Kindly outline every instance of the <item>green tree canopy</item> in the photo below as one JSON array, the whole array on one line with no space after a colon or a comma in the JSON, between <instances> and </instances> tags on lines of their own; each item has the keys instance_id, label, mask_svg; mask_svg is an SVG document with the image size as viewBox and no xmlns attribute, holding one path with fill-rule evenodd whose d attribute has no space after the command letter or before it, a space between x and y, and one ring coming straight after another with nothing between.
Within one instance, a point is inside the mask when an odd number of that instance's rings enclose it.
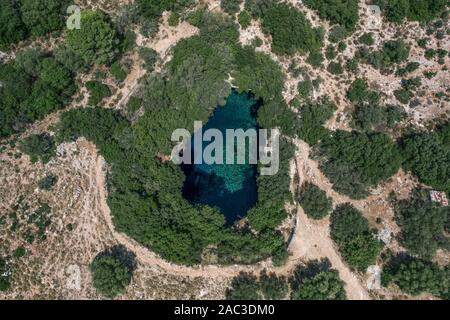
<instances>
[{"instance_id":1,"label":"green tree canopy","mask_svg":"<svg viewBox=\"0 0 450 320\"><path fill-rule=\"evenodd\" d=\"M27 27L32 36L41 36L57 30L61 30L65 24L65 17L66 11L69 1L65 0L20 0L21 4L22 21Z\"/></svg>"},{"instance_id":2,"label":"green tree canopy","mask_svg":"<svg viewBox=\"0 0 450 320\"><path fill-rule=\"evenodd\" d=\"M300 194L299 199L300 204L308 216L314 219L320 220L321 219L328 215L332 208L332 203L331 199L327 197L326 193L319 188L315 185L310 183L306 183L303 189Z\"/></svg>"},{"instance_id":3,"label":"green tree canopy","mask_svg":"<svg viewBox=\"0 0 450 320\"><path fill-rule=\"evenodd\" d=\"M123 246L115 246L97 255L92 262L90 266L91 276L92 274L92 284L101 294L108 298L113 298L120 294L124 293L131 280L134 271L136 267L135 256L132 252L127 251Z\"/></svg>"},{"instance_id":4,"label":"green tree canopy","mask_svg":"<svg viewBox=\"0 0 450 320\"><path fill-rule=\"evenodd\" d=\"M83 11L81 14L81 29L68 30L66 33L65 39L67 47L90 64L109 64L115 59L119 51L120 45L120 37L109 17L101 11Z\"/></svg>"},{"instance_id":5,"label":"green tree canopy","mask_svg":"<svg viewBox=\"0 0 450 320\"><path fill-rule=\"evenodd\" d=\"M349 204L345 204L337 206L331 216L331 236L333 240L338 245L340 253L344 259L351 267L364 272L368 266L375 264L377 257L381 250L382 246L380 242L375 239L374 235L370 229L366 218L359 211Z\"/></svg>"},{"instance_id":6,"label":"green tree canopy","mask_svg":"<svg viewBox=\"0 0 450 320\"><path fill-rule=\"evenodd\" d=\"M290 281L292 290L291 297L294 300L342 300L346 299L346 295L344 287L344 282L341 280L337 271L332 269L328 259L310 261L306 264L301 264L294 270L292 278Z\"/></svg>"}]
</instances>

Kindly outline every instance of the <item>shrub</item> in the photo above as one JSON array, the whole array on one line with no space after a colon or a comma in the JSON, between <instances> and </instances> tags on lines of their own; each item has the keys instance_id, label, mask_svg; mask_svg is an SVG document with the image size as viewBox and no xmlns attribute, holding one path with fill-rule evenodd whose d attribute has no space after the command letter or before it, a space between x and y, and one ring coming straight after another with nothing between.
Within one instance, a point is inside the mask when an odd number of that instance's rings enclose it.
<instances>
[{"instance_id":1,"label":"shrub","mask_svg":"<svg viewBox=\"0 0 450 320\"><path fill-rule=\"evenodd\" d=\"M363 104L370 104L368 105L378 104L379 100L379 94L375 91L369 90L368 86L365 80L361 79L356 79L351 85L347 93L347 97L352 103Z\"/></svg>"},{"instance_id":2,"label":"shrub","mask_svg":"<svg viewBox=\"0 0 450 320\"><path fill-rule=\"evenodd\" d=\"M324 58L321 52L317 50L315 50L310 52L308 58L307 57L307 62L313 66L313 67L318 68L321 66L324 60Z\"/></svg>"},{"instance_id":3,"label":"shrub","mask_svg":"<svg viewBox=\"0 0 450 320\"><path fill-rule=\"evenodd\" d=\"M323 218L328 215L332 208L332 203L331 199L327 197L326 193L319 188L315 185L308 183L304 186L300 195L299 200L300 204L308 216L313 219L319 220Z\"/></svg>"},{"instance_id":4,"label":"shrub","mask_svg":"<svg viewBox=\"0 0 450 320\"><path fill-rule=\"evenodd\" d=\"M312 89L313 91L313 86L311 80L303 80L305 81L300 81L298 84L298 90L301 97L306 99L307 98L310 96Z\"/></svg>"}]
</instances>

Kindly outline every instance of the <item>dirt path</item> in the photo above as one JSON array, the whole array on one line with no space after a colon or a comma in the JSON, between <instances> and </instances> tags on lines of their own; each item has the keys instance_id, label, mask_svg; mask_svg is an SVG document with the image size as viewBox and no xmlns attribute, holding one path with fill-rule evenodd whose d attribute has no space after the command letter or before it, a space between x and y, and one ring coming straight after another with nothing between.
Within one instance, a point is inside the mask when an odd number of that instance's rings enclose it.
<instances>
[{"instance_id":1,"label":"dirt path","mask_svg":"<svg viewBox=\"0 0 450 320\"><path fill-rule=\"evenodd\" d=\"M370 295L342 261L329 236L329 221L324 220L317 222L309 220L302 210L298 205L297 218L297 224L294 235L289 246L290 256L286 264L277 268L272 267L268 261L264 261L252 266L220 266L210 265L194 267L189 267L171 264L127 236L116 231L113 224L110 210L107 204L107 192L105 188L105 162L102 156L97 155L95 167L95 177L92 177L98 191L98 207L109 229L116 241L135 253L139 261L143 264L157 266L170 274L188 277L229 278L236 276L239 272L244 271L257 273L265 268L278 274L288 274L301 262L326 257L330 259L333 267L337 269L346 286L347 297L353 300L370 299ZM305 176L300 160L296 167L302 182Z\"/></svg>"}]
</instances>

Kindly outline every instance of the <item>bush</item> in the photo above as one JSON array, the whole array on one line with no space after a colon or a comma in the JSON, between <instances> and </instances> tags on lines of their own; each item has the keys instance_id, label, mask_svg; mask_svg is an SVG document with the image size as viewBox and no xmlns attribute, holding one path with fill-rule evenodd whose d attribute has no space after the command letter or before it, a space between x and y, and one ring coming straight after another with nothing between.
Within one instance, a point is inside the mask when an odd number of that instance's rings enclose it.
<instances>
[{"instance_id":1,"label":"bush","mask_svg":"<svg viewBox=\"0 0 450 320\"><path fill-rule=\"evenodd\" d=\"M375 264L378 255L382 248L382 244L374 238L376 237L369 228L367 219L363 217L361 213L349 204L345 204L337 206L331 216L331 223L330 227L332 240L336 243L343 258L351 267L364 272L368 266Z\"/></svg>"},{"instance_id":2,"label":"bush","mask_svg":"<svg viewBox=\"0 0 450 320\"><path fill-rule=\"evenodd\" d=\"M19 247L15 249L13 253L13 257L17 259L21 258L21 257L25 256L26 252L26 249L23 247Z\"/></svg>"},{"instance_id":3,"label":"bush","mask_svg":"<svg viewBox=\"0 0 450 320\"><path fill-rule=\"evenodd\" d=\"M54 156L56 152L54 140L50 135L46 134L42 134L40 135L32 135L24 139L20 144L20 150L26 154L30 156L31 163L35 163L39 161L46 163Z\"/></svg>"},{"instance_id":4,"label":"bush","mask_svg":"<svg viewBox=\"0 0 450 320\"><path fill-rule=\"evenodd\" d=\"M97 106L103 99L110 96L111 92L110 88L106 85L100 82L96 81L89 81L85 83L90 95L88 101L89 105L93 106Z\"/></svg>"},{"instance_id":5,"label":"bush","mask_svg":"<svg viewBox=\"0 0 450 320\"><path fill-rule=\"evenodd\" d=\"M331 199L327 197L326 193L319 188L315 185L307 183L303 188L299 198L300 205L301 205L307 215L312 219L319 220L323 218L328 215L332 208L332 203Z\"/></svg>"},{"instance_id":6,"label":"bush","mask_svg":"<svg viewBox=\"0 0 450 320\"><path fill-rule=\"evenodd\" d=\"M362 79L356 79L351 85L347 93L347 97L352 103L363 104L370 104L368 105L378 104L380 98L378 92L369 90L367 83Z\"/></svg>"},{"instance_id":7,"label":"bush","mask_svg":"<svg viewBox=\"0 0 450 320\"><path fill-rule=\"evenodd\" d=\"M309 98L310 94L313 89L312 81L310 80L303 80L305 81L300 81L298 84L298 90L301 97L305 99Z\"/></svg>"},{"instance_id":8,"label":"bush","mask_svg":"<svg viewBox=\"0 0 450 320\"><path fill-rule=\"evenodd\" d=\"M131 252L127 251L125 247L121 246L115 246L97 255L92 262L90 266L90 269L92 277L92 285L104 296L108 298L113 298L120 294L124 293L131 280L133 273L136 268L135 255Z\"/></svg>"},{"instance_id":9,"label":"bush","mask_svg":"<svg viewBox=\"0 0 450 320\"><path fill-rule=\"evenodd\" d=\"M325 122L332 117L336 109L335 105L327 101L322 101L318 103L308 103L300 107L299 114L300 112L300 118L296 124L297 130L296 129L297 134L300 138L312 146L316 144L327 136L329 132L324 126Z\"/></svg>"}]
</instances>

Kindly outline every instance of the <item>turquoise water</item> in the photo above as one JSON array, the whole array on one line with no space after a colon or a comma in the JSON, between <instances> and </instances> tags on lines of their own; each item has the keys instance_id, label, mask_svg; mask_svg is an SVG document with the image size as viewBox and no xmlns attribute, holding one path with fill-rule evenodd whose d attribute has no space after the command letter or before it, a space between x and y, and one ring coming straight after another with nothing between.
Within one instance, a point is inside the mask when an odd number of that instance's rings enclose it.
<instances>
[{"instance_id":1,"label":"turquoise water","mask_svg":"<svg viewBox=\"0 0 450 320\"><path fill-rule=\"evenodd\" d=\"M204 164L183 165L183 169L186 175L186 179L183 190L183 196L192 203L199 204L203 204L219 208L224 215L228 224L230 225L240 218L246 215L247 211L255 205L257 200L257 190L256 181L257 169L256 165L249 164L247 155L245 164L214 164L210 165ZM208 121L203 127L203 132L209 129L217 129L222 132L224 139L224 144L226 144L226 140L225 129L242 129L246 130L252 128L257 129L256 111L258 107L258 103L251 94L244 93L238 94L235 90L228 97L225 106L218 106ZM203 142L203 149L211 143L212 142Z\"/></svg>"}]
</instances>

